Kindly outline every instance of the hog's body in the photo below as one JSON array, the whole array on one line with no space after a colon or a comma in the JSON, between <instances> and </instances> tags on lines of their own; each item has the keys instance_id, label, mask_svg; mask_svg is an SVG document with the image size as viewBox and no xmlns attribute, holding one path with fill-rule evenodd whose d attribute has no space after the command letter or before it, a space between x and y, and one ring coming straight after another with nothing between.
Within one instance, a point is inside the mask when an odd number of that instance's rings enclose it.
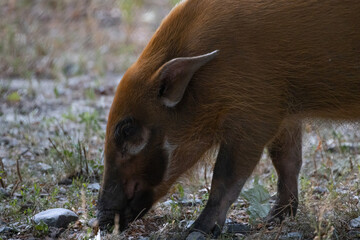
<instances>
[{"instance_id":1,"label":"hog's body","mask_svg":"<svg viewBox=\"0 0 360 240\"><path fill-rule=\"evenodd\" d=\"M323 118L335 120L358 120L360 116L360 0L330 0L326 1L302 0L188 0L179 4L162 23L140 57L127 72L118 87L110 113L107 128L105 150L106 155L103 187L99 202L99 218L101 226L110 222L116 213L120 214L120 225L122 229L138 215L142 216L157 200L163 196L178 177L196 163L208 149L218 144L220 148L215 166L210 197L204 210L192 227L205 232L217 232L224 223L228 208L237 197L243 185L257 164L263 150L267 146L278 174L278 199L269 217L282 216L286 213L295 214L297 205L297 179L301 164L301 118Z\"/></svg>"}]
</instances>

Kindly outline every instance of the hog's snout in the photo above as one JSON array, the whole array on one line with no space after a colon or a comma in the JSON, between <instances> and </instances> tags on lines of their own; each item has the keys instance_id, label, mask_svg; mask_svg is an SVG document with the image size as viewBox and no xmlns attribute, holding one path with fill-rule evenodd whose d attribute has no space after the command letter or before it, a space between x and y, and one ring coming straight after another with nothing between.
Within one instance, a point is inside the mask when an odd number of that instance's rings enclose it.
<instances>
[{"instance_id":1,"label":"hog's snout","mask_svg":"<svg viewBox=\"0 0 360 240\"><path fill-rule=\"evenodd\" d=\"M119 186L115 188L111 191L104 189L101 193L99 197L97 213L97 217L99 224L100 229L107 230L111 228L114 224L119 223L118 229L122 232L128 225L131 222L142 217L151 207L153 203L153 194L151 190L142 190L132 193L130 198L123 186ZM113 190L117 188L117 192Z\"/></svg>"},{"instance_id":2,"label":"hog's snout","mask_svg":"<svg viewBox=\"0 0 360 240\"><path fill-rule=\"evenodd\" d=\"M128 225L130 221L129 215L127 218L125 213L119 211L113 210L99 210L97 213L97 218L100 229L105 230L110 230L114 225L118 224L117 228L121 231L125 230L125 229Z\"/></svg>"}]
</instances>

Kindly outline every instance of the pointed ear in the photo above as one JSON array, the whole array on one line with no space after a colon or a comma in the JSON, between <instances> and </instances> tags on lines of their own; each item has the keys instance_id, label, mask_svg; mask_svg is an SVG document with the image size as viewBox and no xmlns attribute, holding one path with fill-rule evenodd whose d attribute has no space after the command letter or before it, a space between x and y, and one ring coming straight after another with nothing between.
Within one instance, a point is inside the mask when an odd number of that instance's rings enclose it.
<instances>
[{"instance_id":1,"label":"pointed ear","mask_svg":"<svg viewBox=\"0 0 360 240\"><path fill-rule=\"evenodd\" d=\"M217 50L210 53L203 55L192 57L186 57L176 58L169 61L162 66L159 71L159 76L161 84L159 91L159 96L163 104L168 107L173 107L177 105L181 100L188 85L194 73L198 70L204 65L213 59L217 55L219 51Z\"/></svg>"}]
</instances>

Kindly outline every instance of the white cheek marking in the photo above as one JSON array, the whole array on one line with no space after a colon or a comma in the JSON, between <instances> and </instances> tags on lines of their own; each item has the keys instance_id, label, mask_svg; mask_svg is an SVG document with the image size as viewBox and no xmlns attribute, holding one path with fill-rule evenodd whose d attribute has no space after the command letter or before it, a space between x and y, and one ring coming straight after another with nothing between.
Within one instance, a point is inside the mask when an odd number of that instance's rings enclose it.
<instances>
[{"instance_id":1,"label":"white cheek marking","mask_svg":"<svg viewBox=\"0 0 360 240\"><path fill-rule=\"evenodd\" d=\"M175 101L172 101L167 98L165 98L161 99L163 100L163 104L167 107L168 107L172 108L170 107L175 107L179 102L180 101L173 102Z\"/></svg>"},{"instance_id":2,"label":"white cheek marking","mask_svg":"<svg viewBox=\"0 0 360 240\"><path fill-rule=\"evenodd\" d=\"M164 180L166 181L168 180L170 176L169 171L169 166L171 166L172 160L174 153L174 152L178 147L178 145L174 144L173 144L169 142L167 137L164 138L163 149L167 154L167 160L168 158L167 167L165 173Z\"/></svg>"},{"instance_id":3,"label":"white cheek marking","mask_svg":"<svg viewBox=\"0 0 360 240\"><path fill-rule=\"evenodd\" d=\"M132 155L136 155L142 151L146 146L148 144L149 138L150 135L149 130L144 128L142 135L142 141L140 143L136 144L128 144L127 151L128 149L128 154Z\"/></svg>"}]
</instances>

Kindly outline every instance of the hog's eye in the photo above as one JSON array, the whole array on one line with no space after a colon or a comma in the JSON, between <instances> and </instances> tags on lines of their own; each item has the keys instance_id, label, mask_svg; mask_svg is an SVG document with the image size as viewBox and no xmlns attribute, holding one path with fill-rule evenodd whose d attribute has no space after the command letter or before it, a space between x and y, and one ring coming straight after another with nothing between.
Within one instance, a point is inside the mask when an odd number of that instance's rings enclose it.
<instances>
[{"instance_id":1,"label":"hog's eye","mask_svg":"<svg viewBox=\"0 0 360 240\"><path fill-rule=\"evenodd\" d=\"M115 139L119 142L123 142L121 141L127 140L133 136L136 132L137 127L135 122L133 118L127 118L119 123L116 127L115 132Z\"/></svg>"},{"instance_id":2,"label":"hog's eye","mask_svg":"<svg viewBox=\"0 0 360 240\"><path fill-rule=\"evenodd\" d=\"M136 129L135 130L135 126L132 125L134 124L127 124L123 126L121 130L122 137L125 139L126 139L134 134Z\"/></svg>"}]
</instances>

